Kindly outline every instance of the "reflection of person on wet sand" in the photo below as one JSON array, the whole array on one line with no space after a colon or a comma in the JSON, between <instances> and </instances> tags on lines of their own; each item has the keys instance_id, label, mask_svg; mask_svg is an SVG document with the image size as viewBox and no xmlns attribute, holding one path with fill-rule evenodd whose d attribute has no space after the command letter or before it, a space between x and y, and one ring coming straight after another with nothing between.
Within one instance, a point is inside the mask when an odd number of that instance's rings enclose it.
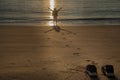
<instances>
[{"instance_id":1,"label":"reflection of person on wet sand","mask_svg":"<svg viewBox=\"0 0 120 80\"><path fill-rule=\"evenodd\" d=\"M53 20L57 26L57 20L58 12L63 8L56 9L55 7L53 10L49 8L52 12Z\"/></svg>"}]
</instances>

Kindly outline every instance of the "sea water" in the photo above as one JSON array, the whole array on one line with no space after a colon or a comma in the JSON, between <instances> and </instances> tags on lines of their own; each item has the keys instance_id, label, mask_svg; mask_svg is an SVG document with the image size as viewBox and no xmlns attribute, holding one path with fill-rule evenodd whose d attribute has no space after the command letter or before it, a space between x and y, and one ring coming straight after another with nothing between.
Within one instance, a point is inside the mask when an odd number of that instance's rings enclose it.
<instances>
[{"instance_id":1,"label":"sea water","mask_svg":"<svg viewBox=\"0 0 120 80\"><path fill-rule=\"evenodd\" d=\"M62 9L59 13L58 20L58 25L78 26L83 25L119 25L120 23L120 0L53 0L51 1L54 1L54 7L58 8L62 7ZM51 7L50 2L51 0L0 0L0 24L8 24L30 25L49 25L49 22L53 20L50 18L51 14L50 9L49 11L48 7Z\"/></svg>"}]
</instances>

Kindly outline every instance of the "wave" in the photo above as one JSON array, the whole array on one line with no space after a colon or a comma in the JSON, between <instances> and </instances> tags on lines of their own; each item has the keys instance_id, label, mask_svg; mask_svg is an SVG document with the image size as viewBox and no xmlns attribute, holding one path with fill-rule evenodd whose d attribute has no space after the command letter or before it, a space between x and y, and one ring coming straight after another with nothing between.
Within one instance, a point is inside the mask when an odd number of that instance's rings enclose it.
<instances>
[{"instance_id":1,"label":"wave","mask_svg":"<svg viewBox=\"0 0 120 80\"><path fill-rule=\"evenodd\" d=\"M28 22L32 23L30 22L37 23L38 23L42 21L51 21L53 20L48 18L50 17L0 17L0 23L30 23ZM111 21L112 20L116 21L120 21L120 18L72 18L68 19L66 18L57 19L60 21L108 21L106 20Z\"/></svg>"},{"instance_id":2,"label":"wave","mask_svg":"<svg viewBox=\"0 0 120 80\"><path fill-rule=\"evenodd\" d=\"M73 18L71 19L59 19L63 21L72 20L120 20L120 18Z\"/></svg>"},{"instance_id":3,"label":"wave","mask_svg":"<svg viewBox=\"0 0 120 80\"><path fill-rule=\"evenodd\" d=\"M49 14L49 12L47 11L42 11L30 10L22 10L10 9L0 9L1 13L0 14L5 13L3 14L9 13L13 13L14 14L18 13L25 14Z\"/></svg>"}]
</instances>

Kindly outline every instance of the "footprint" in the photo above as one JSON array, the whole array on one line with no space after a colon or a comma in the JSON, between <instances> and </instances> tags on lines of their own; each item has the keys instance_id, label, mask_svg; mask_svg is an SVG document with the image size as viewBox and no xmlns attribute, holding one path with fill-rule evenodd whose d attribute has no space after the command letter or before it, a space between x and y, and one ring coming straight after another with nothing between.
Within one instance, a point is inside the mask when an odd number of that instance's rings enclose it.
<instances>
[{"instance_id":1,"label":"footprint","mask_svg":"<svg viewBox=\"0 0 120 80\"><path fill-rule=\"evenodd\" d=\"M77 71L84 72L85 67L79 66L77 66L73 68L69 68L69 70L73 71Z\"/></svg>"},{"instance_id":2,"label":"footprint","mask_svg":"<svg viewBox=\"0 0 120 80\"><path fill-rule=\"evenodd\" d=\"M46 70L48 68L43 67L42 70Z\"/></svg>"},{"instance_id":3,"label":"footprint","mask_svg":"<svg viewBox=\"0 0 120 80\"><path fill-rule=\"evenodd\" d=\"M51 38L46 38L49 40Z\"/></svg>"},{"instance_id":4,"label":"footprint","mask_svg":"<svg viewBox=\"0 0 120 80\"><path fill-rule=\"evenodd\" d=\"M77 56L81 53L76 52L72 54Z\"/></svg>"},{"instance_id":5,"label":"footprint","mask_svg":"<svg viewBox=\"0 0 120 80\"><path fill-rule=\"evenodd\" d=\"M75 35L76 35L76 33L72 33Z\"/></svg>"},{"instance_id":6,"label":"footprint","mask_svg":"<svg viewBox=\"0 0 120 80\"><path fill-rule=\"evenodd\" d=\"M71 47L67 44L64 46L69 47Z\"/></svg>"},{"instance_id":7,"label":"footprint","mask_svg":"<svg viewBox=\"0 0 120 80\"><path fill-rule=\"evenodd\" d=\"M120 60L117 60L115 61L120 63Z\"/></svg>"},{"instance_id":8,"label":"footprint","mask_svg":"<svg viewBox=\"0 0 120 80\"><path fill-rule=\"evenodd\" d=\"M84 60L88 62L89 62L94 65L97 65L98 63L94 61L90 60Z\"/></svg>"},{"instance_id":9,"label":"footprint","mask_svg":"<svg viewBox=\"0 0 120 80\"><path fill-rule=\"evenodd\" d=\"M12 65L16 65L16 63L12 62L13 63L9 63Z\"/></svg>"},{"instance_id":10,"label":"footprint","mask_svg":"<svg viewBox=\"0 0 120 80\"><path fill-rule=\"evenodd\" d=\"M90 62L92 60L87 60L85 61Z\"/></svg>"},{"instance_id":11,"label":"footprint","mask_svg":"<svg viewBox=\"0 0 120 80\"><path fill-rule=\"evenodd\" d=\"M63 37L64 40L67 38Z\"/></svg>"},{"instance_id":12,"label":"footprint","mask_svg":"<svg viewBox=\"0 0 120 80\"><path fill-rule=\"evenodd\" d=\"M32 60L28 59L27 62L31 63Z\"/></svg>"},{"instance_id":13,"label":"footprint","mask_svg":"<svg viewBox=\"0 0 120 80\"><path fill-rule=\"evenodd\" d=\"M80 50L80 48L77 48L77 50Z\"/></svg>"}]
</instances>

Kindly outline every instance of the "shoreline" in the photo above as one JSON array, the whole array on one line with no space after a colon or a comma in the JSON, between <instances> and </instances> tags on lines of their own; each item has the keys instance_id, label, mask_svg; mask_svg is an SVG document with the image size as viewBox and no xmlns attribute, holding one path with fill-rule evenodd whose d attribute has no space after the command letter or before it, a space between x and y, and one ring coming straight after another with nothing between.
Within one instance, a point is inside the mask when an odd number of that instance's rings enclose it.
<instances>
[{"instance_id":1,"label":"shoreline","mask_svg":"<svg viewBox=\"0 0 120 80\"><path fill-rule=\"evenodd\" d=\"M88 25L57 25L60 26L71 27L75 26L73 27L89 27L87 26L93 27L91 26L96 27L100 27L104 26L108 27L108 26L112 27L111 26L117 27L115 26L120 26L120 24L112 24L114 25L108 24L100 24L102 25L98 24L99 25L94 24L90 24ZM9 26L13 27L12 26L14 27L17 26L21 27L19 26L24 27L34 27L32 26L39 27L43 26L46 27L53 27L49 25L34 25L36 24L31 25L27 25L21 24L22 25L16 24L11 25L13 24L0 24L0 28L1 27L4 26L2 27Z\"/></svg>"},{"instance_id":2,"label":"shoreline","mask_svg":"<svg viewBox=\"0 0 120 80\"><path fill-rule=\"evenodd\" d=\"M67 26L72 27L73 26L77 27L84 26L84 27L91 26L120 26L120 24L86 24L72 25L67 25L59 24L58 22L58 26L64 26L69 27ZM43 25L39 24L40 23L36 24L30 24L32 23L22 24L10 23L11 24L7 23L9 24L0 24L0 26L26 26L26 27L30 26L28 27L33 26L39 27L42 26L51 26L47 24Z\"/></svg>"}]
</instances>

